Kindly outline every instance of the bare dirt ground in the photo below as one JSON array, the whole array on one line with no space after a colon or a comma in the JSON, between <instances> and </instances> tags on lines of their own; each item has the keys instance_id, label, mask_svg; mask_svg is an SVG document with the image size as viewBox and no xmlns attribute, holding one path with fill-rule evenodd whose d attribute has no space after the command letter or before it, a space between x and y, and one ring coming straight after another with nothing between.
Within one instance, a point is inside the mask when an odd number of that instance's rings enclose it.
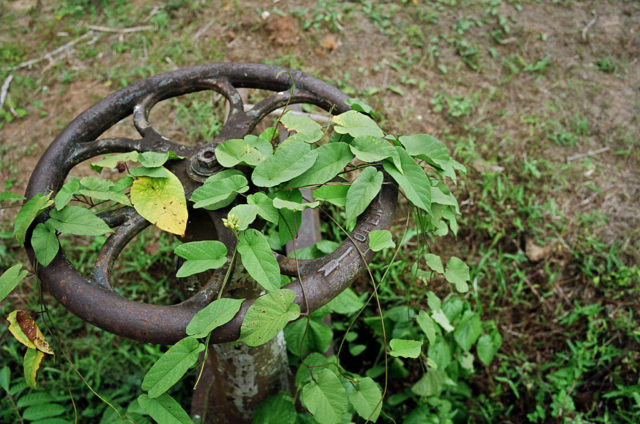
<instances>
[{"instance_id":1,"label":"bare dirt ground","mask_svg":"<svg viewBox=\"0 0 640 424\"><path fill-rule=\"evenodd\" d=\"M608 305L610 317L624 308L640 312L634 299L605 299L611 293L594 284L594 278L607 279L618 266L636 267L640 258L640 2L633 1L521 1L428 2L419 0L392 4L320 1L134 2L119 14L107 13L109 6L97 1L61 2L23 0L0 3L0 16L11 16L0 30L0 84L13 74L0 121L1 189L22 193L41 153L72 118L105 95L144 76L181 67L217 61L259 62L296 68L333 83L349 94L363 98L385 116L381 125L393 134L429 133L443 140L469 171L456 187L463 215L460 235L432 248L437 252L464 257L476 268L479 286L495 292L496 271L481 265L498 253L523 254L526 258L505 277L505 295L521 296L527 307L485 293L478 296L498 312L493 318L503 335L502 354L520 358L519 364L549 362L557 351L566 348L567 328L559 325L555 317L579 304L598 300ZM607 377L620 363L591 373L576 402L578 411L598 410L594 393L613 388ZM497 401L515 405L510 423L525 419L535 392L515 396L506 389ZM496 388L490 374L513 362L503 360L476 379L473 389L488 396ZM89 28L92 24L112 28L152 27L130 33ZM0 213L4 232L15 211L3 208ZM177 112L167 112L169 127L181 125ZM630 381L637 377L637 365L626 365ZM64 13L75 4L94 10ZM525 285L522 294L513 294L516 279ZM637 348L637 343L621 337L615 342ZM83 38L51 56L44 54ZM28 67L20 64L33 59L42 59ZM608 268L613 256L620 264ZM633 275L631 285L640 283Z\"/></svg>"}]
</instances>

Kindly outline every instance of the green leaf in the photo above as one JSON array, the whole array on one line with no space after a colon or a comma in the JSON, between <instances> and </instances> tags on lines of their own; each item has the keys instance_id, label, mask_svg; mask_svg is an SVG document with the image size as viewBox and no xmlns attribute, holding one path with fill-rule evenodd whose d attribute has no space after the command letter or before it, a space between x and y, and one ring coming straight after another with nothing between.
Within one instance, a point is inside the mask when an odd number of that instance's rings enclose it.
<instances>
[{"instance_id":1,"label":"green leaf","mask_svg":"<svg viewBox=\"0 0 640 424\"><path fill-rule=\"evenodd\" d=\"M350 185L346 184L334 184L330 185L325 185L317 189L312 192L313 197L317 200L325 201L335 205L339 207L344 207L346 204L346 198Z\"/></svg>"},{"instance_id":2,"label":"green leaf","mask_svg":"<svg viewBox=\"0 0 640 424\"><path fill-rule=\"evenodd\" d=\"M65 407L59 404L53 403L48 403L46 404L32 405L24 410L22 414L22 418L26 420L32 421L41 420L46 418L55 417L60 415L66 411Z\"/></svg>"},{"instance_id":3,"label":"green leaf","mask_svg":"<svg viewBox=\"0 0 640 424\"><path fill-rule=\"evenodd\" d=\"M402 170L400 159L394 146L384 139L372 136L366 136L364 137L356 137L350 144L350 148L354 155L360 160L364 162L375 162L380 161L386 158L391 158L397 169Z\"/></svg>"},{"instance_id":4,"label":"green leaf","mask_svg":"<svg viewBox=\"0 0 640 424\"><path fill-rule=\"evenodd\" d=\"M50 200L51 192L49 192L46 196L41 193L37 193L34 197L24 204L18 213L14 221L14 235L19 244L23 246L24 244L27 230L36 217L43 211L53 204L53 200Z\"/></svg>"},{"instance_id":5,"label":"green leaf","mask_svg":"<svg viewBox=\"0 0 640 424\"><path fill-rule=\"evenodd\" d=\"M438 338L435 343L429 345L428 352L428 356L436 365L437 369L444 370L450 364L453 359L451 349L456 347L448 341L443 338Z\"/></svg>"},{"instance_id":6,"label":"green leaf","mask_svg":"<svg viewBox=\"0 0 640 424\"><path fill-rule=\"evenodd\" d=\"M171 397L167 394L163 394L156 398L152 398L145 394L143 394L138 397L138 402L143 410L153 418L159 424L193 424L193 423L189 416L180 405Z\"/></svg>"},{"instance_id":7,"label":"green leaf","mask_svg":"<svg viewBox=\"0 0 640 424\"><path fill-rule=\"evenodd\" d=\"M229 168L233 167L239 164L246 164L254 167L268 157L272 155L272 147L269 141L257 137L253 135L248 135L243 139L230 139L218 145L215 151L217 161L223 166Z\"/></svg>"},{"instance_id":8,"label":"green leaf","mask_svg":"<svg viewBox=\"0 0 640 424\"><path fill-rule=\"evenodd\" d=\"M136 211L143 217L162 230L179 235L184 235L186 227L188 215L185 196L184 189L179 179L172 173L167 170L169 176L166 178L158 178L142 177L135 180L131 188L131 201Z\"/></svg>"},{"instance_id":9,"label":"green leaf","mask_svg":"<svg viewBox=\"0 0 640 424\"><path fill-rule=\"evenodd\" d=\"M335 132L342 134L348 134L355 138L363 136L368 136L383 137L384 133L371 118L357 111L352 110L333 117L333 121L336 125L334 128Z\"/></svg>"},{"instance_id":10,"label":"green leaf","mask_svg":"<svg viewBox=\"0 0 640 424\"><path fill-rule=\"evenodd\" d=\"M344 102L352 108L352 109L366 114L379 121L382 117L378 114L375 111L371 106L366 103L361 99L357 98L349 98Z\"/></svg>"},{"instance_id":11,"label":"green leaf","mask_svg":"<svg viewBox=\"0 0 640 424\"><path fill-rule=\"evenodd\" d=\"M183 377L184 374L197 362L200 352L204 350L205 346L193 337L187 337L170 347L168 351L156 361L146 374L142 383L142 389L148 391L149 398L156 398L164 393Z\"/></svg>"},{"instance_id":12,"label":"green leaf","mask_svg":"<svg viewBox=\"0 0 640 424\"><path fill-rule=\"evenodd\" d=\"M29 406L42 404L51 403L55 402L55 399L50 393L41 391L36 391L21 396L17 403L18 408L23 408Z\"/></svg>"},{"instance_id":13,"label":"green leaf","mask_svg":"<svg viewBox=\"0 0 640 424\"><path fill-rule=\"evenodd\" d=\"M364 303L356 294L351 288L347 288L327 304L331 311L340 314L349 315L359 311L364 305Z\"/></svg>"},{"instance_id":14,"label":"green leaf","mask_svg":"<svg viewBox=\"0 0 640 424\"><path fill-rule=\"evenodd\" d=\"M342 422L342 417L348 410L347 395L345 390L337 376L331 370L324 368L320 368L313 371L314 380L306 384L302 389L300 399L303 406L308 409L318 423L323 424L333 424Z\"/></svg>"},{"instance_id":15,"label":"green leaf","mask_svg":"<svg viewBox=\"0 0 640 424\"><path fill-rule=\"evenodd\" d=\"M167 152L163 153L159 152L144 152L139 154L137 158L141 165L148 168L155 168L160 167L166 163L170 159L183 159L183 156L179 156L172 152Z\"/></svg>"},{"instance_id":16,"label":"green leaf","mask_svg":"<svg viewBox=\"0 0 640 424\"><path fill-rule=\"evenodd\" d=\"M147 167L141 166L130 169L130 175L137 178L139 177L162 178L169 178L169 172L166 168L162 167Z\"/></svg>"},{"instance_id":17,"label":"green leaf","mask_svg":"<svg viewBox=\"0 0 640 424\"><path fill-rule=\"evenodd\" d=\"M88 196L100 200L108 200L128 206L131 205L126 195L118 191L113 189L115 185L113 182L95 177L85 177L80 180L80 185L83 187L79 187L75 190L77 194ZM56 209L60 210L57 203L56 204Z\"/></svg>"},{"instance_id":18,"label":"green leaf","mask_svg":"<svg viewBox=\"0 0 640 424\"><path fill-rule=\"evenodd\" d=\"M295 424L297 413L295 408L294 401L290 395L286 393L279 393L266 399L259 404L254 413L252 423L257 424Z\"/></svg>"},{"instance_id":19,"label":"green leaf","mask_svg":"<svg viewBox=\"0 0 640 424\"><path fill-rule=\"evenodd\" d=\"M454 329L451 325L448 318L441 309L437 309L439 310L433 310L431 314L433 320L437 322L446 332L450 332L454 330Z\"/></svg>"},{"instance_id":20,"label":"green leaf","mask_svg":"<svg viewBox=\"0 0 640 424\"><path fill-rule=\"evenodd\" d=\"M297 133L290 135L287 139L287 143L302 141L308 143L314 143L322 138L323 134L321 125L314 121L308 117L294 114L289 111L283 115L280 122L291 132L294 131Z\"/></svg>"},{"instance_id":21,"label":"green leaf","mask_svg":"<svg viewBox=\"0 0 640 424\"><path fill-rule=\"evenodd\" d=\"M117 181L112 185L110 189L112 192L121 193L125 191L126 189L130 188L133 182L133 178L130 176L125 176Z\"/></svg>"},{"instance_id":22,"label":"green leaf","mask_svg":"<svg viewBox=\"0 0 640 424\"><path fill-rule=\"evenodd\" d=\"M454 333L454 338L458 344L463 350L468 352L480 336L482 332L481 323L480 319L477 313L470 311L466 311L461 320L456 326Z\"/></svg>"},{"instance_id":23,"label":"green leaf","mask_svg":"<svg viewBox=\"0 0 640 424\"><path fill-rule=\"evenodd\" d=\"M415 135L401 136L399 138L400 143L404 146L408 154L412 156L416 156L430 164L442 168L442 166L447 164L451 160L448 150L445 145L436 138L428 134L413 134Z\"/></svg>"},{"instance_id":24,"label":"green leaf","mask_svg":"<svg viewBox=\"0 0 640 424\"><path fill-rule=\"evenodd\" d=\"M279 289L281 283L279 266L276 260L265 236L255 229L248 229L239 235L238 240L237 249L241 256L241 260L243 265L249 274L264 288L269 291L274 291Z\"/></svg>"},{"instance_id":25,"label":"green leaf","mask_svg":"<svg viewBox=\"0 0 640 424\"><path fill-rule=\"evenodd\" d=\"M422 341L413 340L397 339L392 339L390 342L391 351L388 353L392 356L397 357L416 358L420 355L422 346Z\"/></svg>"},{"instance_id":26,"label":"green leaf","mask_svg":"<svg viewBox=\"0 0 640 424\"><path fill-rule=\"evenodd\" d=\"M227 250L224 244L218 241L198 241L181 244L174 249L174 253L186 260L175 275L179 278L182 278L211 269L216 269L224 265L227 260L226 256Z\"/></svg>"},{"instance_id":27,"label":"green leaf","mask_svg":"<svg viewBox=\"0 0 640 424\"><path fill-rule=\"evenodd\" d=\"M8 394L10 385L11 374L10 370L8 366L4 366L0 371L0 387L2 387ZM19 401L23 399L26 395L21 397Z\"/></svg>"},{"instance_id":28,"label":"green leaf","mask_svg":"<svg viewBox=\"0 0 640 424\"><path fill-rule=\"evenodd\" d=\"M434 254L426 253L425 256L427 266L431 269L441 274L444 274L444 270L440 256Z\"/></svg>"},{"instance_id":29,"label":"green leaf","mask_svg":"<svg viewBox=\"0 0 640 424\"><path fill-rule=\"evenodd\" d=\"M495 355L498 351L501 345L502 338L499 332L494 330L489 334L482 335L478 340L476 348L478 357L484 364L488 366L492 361Z\"/></svg>"},{"instance_id":30,"label":"green leaf","mask_svg":"<svg viewBox=\"0 0 640 424\"><path fill-rule=\"evenodd\" d=\"M463 293L467 292L469 288L467 283L470 279L469 268L463 261L456 257L451 257L447 264L445 275L446 280L451 283L455 285L457 291Z\"/></svg>"},{"instance_id":31,"label":"green leaf","mask_svg":"<svg viewBox=\"0 0 640 424\"><path fill-rule=\"evenodd\" d=\"M421 310L416 318L417 323L423 332L424 332L428 339L429 343L434 343L436 338L436 332L434 322L424 310Z\"/></svg>"},{"instance_id":32,"label":"green leaf","mask_svg":"<svg viewBox=\"0 0 640 424\"><path fill-rule=\"evenodd\" d=\"M338 372L336 364L338 363L336 356L325 357L322 353L313 352L303 358L298 368L295 378L295 386L299 388L312 381L311 373L315 373L319 368L332 370L336 373Z\"/></svg>"},{"instance_id":33,"label":"green leaf","mask_svg":"<svg viewBox=\"0 0 640 424\"><path fill-rule=\"evenodd\" d=\"M369 233L369 246L372 250L376 252L386 248L395 248L396 245L392 238L390 231L386 230L374 230Z\"/></svg>"},{"instance_id":34,"label":"green leaf","mask_svg":"<svg viewBox=\"0 0 640 424\"><path fill-rule=\"evenodd\" d=\"M122 153L105 155L103 159L92 163L93 166L101 168L115 168L119 162L125 162L132 161L137 162L140 154L136 151L132 151L130 152Z\"/></svg>"},{"instance_id":35,"label":"green leaf","mask_svg":"<svg viewBox=\"0 0 640 424\"><path fill-rule=\"evenodd\" d=\"M443 370L430 368L427 372L421 379L412 386L411 391L417 395L423 397L437 396L444 388L445 379L447 378L446 374Z\"/></svg>"},{"instance_id":36,"label":"green leaf","mask_svg":"<svg viewBox=\"0 0 640 424\"><path fill-rule=\"evenodd\" d=\"M59 243L54 230L51 228L41 223L38 223L33 231L31 239L31 244L37 260L41 265L46 266L50 263L57 254L59 249Z\"/></svg>"},{"instance_id":37,"label":"green leaf","mask_svg":"<svg viewBox=\"0 0 640 424\"><path fill-rule=\"evenodd\" d=\"M312 167L316 160L318 155L317 150L310 150L309 145L302 143L296 143L280 147L276 151L273 155L257 165L252 174L252 180L255 185L261 187L272 187L284 182L288 181L300 175Z\"/></svg>"},{"instance_id":38,"label":"green leaf","mask_svg":"<svg viewBox=\"0 0 640 424\"><path fill-rule=\"evenodd\" d=\"M278 213L279 217L278 226L278 236L280 239L280 245L283 246L296 235L301 225L302 216L302 212L295 212L288 209L280 209ZM279 192L273 194L274 198L297 203L302 203L302 195L299 189L277 191Z\"/></svg>"},{"instance_id":39,"label":"green leaf","mask_svg":"<svg viewBox=\"0 0 640 424\"><path fill-rule=\"evenodd\" d=\"M216 328L229 322L236 315L240 308L244 299L220 298L212 302L204 308L197 312L191 320L186 329L186 333L197 338L201 338L205 337Z\"/></svg>"},{"instance_id":40,"label":"green leaf","mask_svg":"<svg viewBox=\"0 0 640 424\"><path fill-rule=\"evenodd\" d=\"M34 390L37 386L37 374L39 370L40 366L45 354L37 349L32 348L28 348L24 355L23 364L24 374L25 380L28 386Z\"/></svg>"},{"instance_id":41,"label":"green leaf","mask_svg":"<svg viewBox=\"0 0 640 424\"><path fill-rule=\"evenodd\" d=\"M80 181L75 177L71 177L62 187L55 196L54 201L56 210L60 210L71 200L73 196L80 188Z\"/></svg>"},{"instance_id":42,"label":"green leaf","mask_svg":"<svg viewBox=\"0 0 640 424\"><path fill-rule=\"evenodd\" d=\"M376 421L381 410L382 404L382 393L377 383L369 377L366 377L359 380L357 384L358 388L349 394L349 401L354 407L359 416L374 423Z\"/></svg>"},{"instance_id":43,"label":"green leaf","mask_svg":"<svg viewBox=\"0 0 640 424\"><path fill-rule=\"evenodd\" d=\"M25 199L24 197L16 193L11 192L7 191L4 191L0 192L0 202L9 201L20 201Z\"/></svg>"},{"instance_id":44,"label":"green leaf","mask_svg":"<svg viewBox=\"0 0 640 424\"><path fill-rule=\"evenodd\" d=\"M346 197L346 222L353 222L367 207L379 192L384 178L382 172L378 171L373 167L369 166L364 169L349 188Z\"/></svg>"},{"instance_id":45,"label":"green leaf","mask_svg":"<svg viewBox=\"0 0 640 424\"><path fill-rule=\"evenodd\" d=\"M302 211L306 209L318 207L320 203L319 201L307 203L301 203L289 201L278 198L273 198L273 207L277 209L287 209L293 211Z\"/></svg>"},{"instance_id":46,"label":"green leaf","mask_svg":"<svg viewBox=\"0 0 640 424\"><path fill-rule=\"evenodd\" d=\"M22 270L22 264L18 263L19 264L14 265L5 271L0 277L0 301L4 300L20 283L29 272L26 270Z\"/></svg>"},{"instance_id":47,"label":"green leaf","mask_svg":"<svg viewBox=\"0 0 640 424\"><path fill-rule=\"evenodd\" d=\"M342 171L345 167L353 158L353 156L349 149L349 145L341 142L322 145L315 150L318 154L317 159L313 166L303 173L289 182L285 187L298 187L310 185L317 185L322 184L331 180Z\"/></svg>"},{"instance_id":48,"label":"green leaf","mask_svg":"<svg viewBox=\"0 0 640 424\"><path fill-rule=\"evenodd\" d=\"M277 224L279 219L278 211L273 205L273 199L269 198L264 192L259 192L254 194L247 196L247 204L251 205L255 205L258 209L258 215L262 218L272 223Z\"/></svg>"},{"instance_id":49,"label":"green leaf","mask_svg":"<svg viewBox=\"0 0 640 424\"><path fill-rule=\"evenodd\" d=\"M238 219L238 230L243 231L247 229L249 225L254 222L260 209L256 205L244 204L240 204L235 206L229 211L228 216L236 216Z\"/></svg>"},{"instance_id":50,"label":"green leaf","mask_svg":"<svg viewBox=\"0 0 640 424\"><path fill-rule=\"evenodd\" d=\"M303 357L305 353L310 351L325 352L328 350L333 338L333 332L330 327L326 326L321 322L314 319L300 319L300 320L292 322L285 327L284 332L287 349L294 355Z\"/></svg>"},{"instance_id":51,"label":"green leaf","mask_svg":"<svg viewBox=\"0 0 640 424\"><path fill-rule=\"evenodd\" d=\"M410 202L417 207L424 210L429 213L431 212L431 183L423 168L419 165L408 155L404 149L396 147L402 167L403 174L391 163L386 160L382 163L384 168L394 179L399 185Z\"/></svg>"},{"instance_id":52,"label":"green leaf","mask_svg":"<svg viewBox=\"0 0 640 424\"><path fill-rule=\"evenodd\" d=\"M238 193L243 193L248 190L247 179L242 175L231 175L227 177L219 179L209 179L200 187L194 190L190 200L195 203L194 208L204 208L210 210L220 209L232 203Z\"/></svg>"},{"instance_id":53,"label":"green leaf","mask_svg":"<svg viewBox=\"0 0 640 424\"><path fill-rule=\"evenodd\" d=\"M258 346L267 342L276 336L285 326L289 322L299 317L300 313L300 309L298 305L293 302L295 294L292 290L284 289L280 289L269 293L256 299L247 312L241 327L241 334L239 340L250 346Z\"/></svg>"},{"instance_id":54,"label":"green leaf","mask_svg":"<svg viewBox=\"0 0 640 424\"><path fill-rule=\"evenodd\" d=\"M79 206L67 205L61 211L53 210L50 211L50 218L47 222L47 225L54 228L61 233L79 235L101 235L113 231L105 222L89 210Z\"/></svg>"}]
</instances>

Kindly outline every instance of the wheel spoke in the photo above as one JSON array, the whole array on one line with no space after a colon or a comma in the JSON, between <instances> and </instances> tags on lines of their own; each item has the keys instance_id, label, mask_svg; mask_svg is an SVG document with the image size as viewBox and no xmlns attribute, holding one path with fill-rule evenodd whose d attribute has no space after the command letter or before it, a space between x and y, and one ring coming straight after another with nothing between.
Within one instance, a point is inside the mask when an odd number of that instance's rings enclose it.
<instances>
[{"instance_id":1,"label":"wheel spoke","mask_svg":"<svg viewBox=\"0 0 640 424\"><path fill-rule=\"evenodd\" d=\"M150 224L149 222L134 211L128 211L128 216L115 232L110 235L102 247L97 257L92 275L96 283L103 288L113 289L110 283L110 271L116 259L128 242Z\"/></svg>"}]
</instances>

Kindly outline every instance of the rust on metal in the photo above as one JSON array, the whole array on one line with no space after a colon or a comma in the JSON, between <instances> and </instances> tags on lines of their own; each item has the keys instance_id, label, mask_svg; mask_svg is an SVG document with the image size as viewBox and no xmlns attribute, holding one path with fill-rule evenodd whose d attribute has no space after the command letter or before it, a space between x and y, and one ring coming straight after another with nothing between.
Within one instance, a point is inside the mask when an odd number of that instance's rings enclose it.
<instances>
[{"instance_id":1,"label":"rust on metal","mask_svg":"<svg viewBox=\"0 0 640 424\"><path fill-rule=\"evenodd\" d=\"M195 160L199 173L215 172L215 146L229 138L240 138L254 130L259 121L273 111L288 103L311 103L333 113L343 113L351 108L345 103L346 95L334 87L299 71L257 64L219 63L182 69L150 77L111 94L82 113L65 128L44 153L30 179L26 193L27 200L39 193L57 192L62 186L70 170L79 163L101 154L132 151L172 151L187 158L174 161L166 166L181 180L187 194L199 186L202 178L193 178L193 164ZM108 269L127 242L142 229L136 213L107 216L110 225L123 227L110 236L99 256L93 276L82 276L66 258L62 249L48 267L36 266L33 250L27 243L27 251L40 279L49 292L69 310L88 322L113 333L145 342L169 344L176 342L185 336L186 326L197 311L213 298L216 276L191 298L177 305L154 305L137 302L122 297L110 288ZM385 183L380 194L360 218L350 237L332 253L320 259L297 261L303 282L294 281L285 287L296 292L295 302L305 311L307 303L312 311L327 303L345 289L365 268L365 262L373 257L367 242L369 231L390 227L398 189ZM162 135L149 124L148 117L150 109L161 100L202 90L213 90L222 94L229 102L229 113L220 133L215 139L196 147L183 145ZM240 311L232 321L214 331L211 338L215 344L238 339L243 318L253 299L244 302ZM104 132L128 115L133 115L134 124L140 135L139 139L123 138L98 139ZM275 92L246 112L237 88L268 89ZM283 273L297 277L296 262L278 254L278 261ZM229 247L234 242L231 234L221 226L216 228L219 239ZM215 210L211 217L213 222L220 221L221 212ZM35 223L44 221L46 213L38 217ZM292 91L290 75L296 85Z\"/></svg>"}]
</instances>

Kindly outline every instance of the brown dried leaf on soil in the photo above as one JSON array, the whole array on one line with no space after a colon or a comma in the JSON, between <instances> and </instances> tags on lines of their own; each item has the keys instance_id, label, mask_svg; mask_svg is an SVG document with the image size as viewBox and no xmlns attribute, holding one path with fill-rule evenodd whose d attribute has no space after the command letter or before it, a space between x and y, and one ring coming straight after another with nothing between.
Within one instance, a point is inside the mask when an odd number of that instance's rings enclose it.
<instances>
[{"instance_id":1,"label":"brown dried leaf on soil","mask_svg":"<svg viewBox=\"0 0 640 424\"><path fill-rule=\"evenodd\" d=\"M299 24L297 19L287 15L283 16L274 15L270 15L267 19L265 27L268 37L268 39L277 45L284 46L296 45L300 39L300 31Z\"/></svg>"}]
</instances>

